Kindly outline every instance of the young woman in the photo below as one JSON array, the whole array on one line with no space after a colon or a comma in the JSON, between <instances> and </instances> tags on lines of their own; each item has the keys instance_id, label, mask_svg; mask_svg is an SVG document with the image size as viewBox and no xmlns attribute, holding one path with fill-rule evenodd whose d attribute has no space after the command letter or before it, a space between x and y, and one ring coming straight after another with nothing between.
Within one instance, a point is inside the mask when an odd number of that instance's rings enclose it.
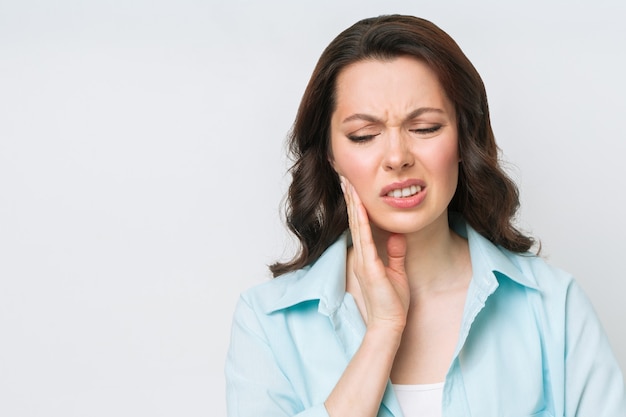
<instances>
[{"instance_id":1,"label":"young woman","mask_svg":"<svg viewBox=\"0 0 626 417\"><path fill-rule=\"evenodd\" d=\"M626 416L626 399L623 378L604 333L585 295L569 275L546 264L541 258L528 252L534 242L511 224L518 205L517 188L500 168L484 88L478 73L453 40L431 22L408 16L385 16L360 21L339 35L323 52L302 100L291 137L290 148L295 161L287 214L288 225L301 242L301 250L293 260L271 266L276 279L243 293L236 310L226 369L229 416L481 416Z\"/></svg>"}]
</instances>

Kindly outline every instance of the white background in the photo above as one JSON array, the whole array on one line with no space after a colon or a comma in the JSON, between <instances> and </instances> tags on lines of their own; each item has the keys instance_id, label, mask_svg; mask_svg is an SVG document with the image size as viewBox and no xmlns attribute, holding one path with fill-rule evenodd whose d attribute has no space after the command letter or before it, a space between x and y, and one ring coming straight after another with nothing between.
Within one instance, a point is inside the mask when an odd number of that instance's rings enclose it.
<instances>
[{"instance_id":1,"label":"white background","mask_svg":"<svg viewBox=\"0 0 626 417\"><path fill-rule=\"evenodd\" d=\"M489 95L496 136L522 195L521 226L542 240L544 255L554 264L574 273L595 304L622 366L626 368L626 280L623 264L626 254L624 210L626 75L626 3L618 1L526 1L516 6L494 1L453 2L337 0L240 2L177 0L58 1L0 0L0 416L225 416L223 368L233 307L239 292L269 278L266 265L290 253L290 244L281 220L280 205L287 183L284 141L310 73L323 48L338 32L363 17L395 12L418 15L434 21L455 38L483 76Z\"/></svg>"}]
</instances>

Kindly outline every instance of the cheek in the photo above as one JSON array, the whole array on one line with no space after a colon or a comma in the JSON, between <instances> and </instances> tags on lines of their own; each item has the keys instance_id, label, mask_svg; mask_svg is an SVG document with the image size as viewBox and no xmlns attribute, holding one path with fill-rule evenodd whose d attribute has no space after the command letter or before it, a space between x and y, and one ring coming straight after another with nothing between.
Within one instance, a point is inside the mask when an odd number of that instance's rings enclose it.
<instances>
[{"instance_id":1,"label":"cheek","mask_svg":"<svg viewBox=\"0 0 626 417\"><path fill-rule=\"evenodd\" d=\"M359 179L363 177L363 168L359 162L357 158L353 158L342 155L336 155L335 160L333 165L338 174L339 174L346 178L352 185L356 187Z\"/></svg>"},{"instance_id":2,"label":"cheek","mask_svg":"<svg viewBox=\"0 0 626 417\"><path fill-rule=\"evenodd\" d=\"M441 162L442 170L446 171L445 172L445 176L447 180L450 190L453 194L456 189L458 181L459 165L459 155L458 150L455 143L455 145Z\"/></svg>"},{"instance_id":3,"label":"cheek","mask_svg":"<svg viewBox=\"0 0 626 417\"><path fill-rule=\"evenodd\" d=\"M377 166L375 162L372 158L365 154L352 154L337 155L334 166L335 166L336 171L348 179L355 187L360 183L372 183L373 178L376 174L376 170Z\"/></svg>"},{"instance_id":4,"label":"cheek","mask_svg":"<svg viewBox=\"0 0 626 417\"><path fill-rule=\"evenodd\" d=\"M368 208L373 188L376 183L376 166L367 155L350 153L345 155L340 154L336 155L334 166L336 171L350 182L364 205Z\"/></svg>"},{"instance_id":5,"label":"cheek","mask_svg":"<svg viewBox=\"0 0 626 417\"><path fill-rule=\"evenodd\" d=\"M342 144L332 146L333 157L332 164L334 169L341 175L345 177L353 183L362 175L366 172L371 164L371 156L366 152L360 152L353 147L343 145Z\"/></svg>"},{"instance_id":6,"label":"cheek","mask_svg":"<svg viewBox=\"0 0 626 417\"><path fill-rule=\"evenodd\" d=\"M451 135L445 140L440 142L431 149L431 157L434 164L442 170L450 169L452 167L457 167L459 161L458 142L455 135Z\"/></svg>"}]
</instances>

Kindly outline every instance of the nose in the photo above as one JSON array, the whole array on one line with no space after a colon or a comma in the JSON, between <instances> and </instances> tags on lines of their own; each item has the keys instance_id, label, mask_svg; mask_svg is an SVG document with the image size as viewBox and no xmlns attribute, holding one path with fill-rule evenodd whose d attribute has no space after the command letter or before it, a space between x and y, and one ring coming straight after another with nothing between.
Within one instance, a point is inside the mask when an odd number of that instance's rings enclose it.
<instances>
[{"instance_id":1,"label":"nose","mask_svg":"<svg viewBox=\"0 0 626 417\"><path fill-rule=\"evenodd\" d=\"M411 151L409 142L410 138L405 137L402 133L397 131L395 132L390 132L388 137L387 146L385 150L385 154L383 160L383 168L387 171L398 170L402 170L413 166L415 162L414 154Z\"/></svg>"}]
</instances>

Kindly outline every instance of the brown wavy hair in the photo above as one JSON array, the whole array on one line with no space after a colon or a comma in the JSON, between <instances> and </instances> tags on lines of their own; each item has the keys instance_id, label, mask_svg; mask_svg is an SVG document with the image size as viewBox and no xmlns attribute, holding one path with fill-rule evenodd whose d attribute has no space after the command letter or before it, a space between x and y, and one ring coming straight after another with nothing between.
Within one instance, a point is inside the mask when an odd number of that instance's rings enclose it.
<instances>
[{"instance_id":1,"label":"brown wavy hair","mask_svg":"<svg viewBox=\"0 0 626 417\"><path fill-rule=\"evenodd\" d=\"M340 188L338 176L329 162L330 120L335 108L335 83L340 72L349 65L366 59L391 60L400 56L410 56L425 62L436 74L441 85L456 111L457 119L459 155L461 159L457 189L449 205L449 211L459 212L472 227L492 242L514 252L526 252L535 242L513 226L512 221L519 206L519 195L517 187L500 166L497 147L491 127L486 93L483 82L475 68L450 36L431 22L413 16L390 15L361 20L338 35L322 53L302 98L288 141L289 151L293 161L290 171L292 178L287 197L286 216L287 226L300 242L300 250L291 261L272 264L269 269L276 276L301 268L314 262L348 227L345 202Z\"/></svg>"}]
</instances>

